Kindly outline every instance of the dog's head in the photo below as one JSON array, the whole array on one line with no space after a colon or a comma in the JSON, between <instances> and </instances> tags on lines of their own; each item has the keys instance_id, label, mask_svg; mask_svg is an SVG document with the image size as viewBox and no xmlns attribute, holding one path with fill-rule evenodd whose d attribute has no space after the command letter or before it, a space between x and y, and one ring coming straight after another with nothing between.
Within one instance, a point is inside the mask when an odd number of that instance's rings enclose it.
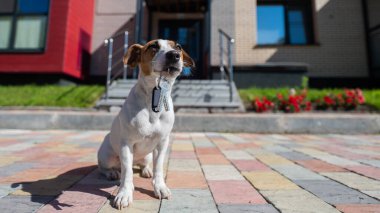
<instances>
[{"instance_id":1,"label":"dog's head","mask_svg":"<svg viewBox=\"0 0 380 213\"><path fill-rule=\"evenodd\" d=\"M167 40L163 40L159 39L157 40L153 40L147 43L143 46L139 44L135 44L129 47L128 51L123 60L125 64L129 65L130 67L134 67L139 65L141 74L146 76L153 75L160 75L160 72L162 72L161 74L166 77L177 77L181 72L184 67L194 67L195 65L193 60L182 48L179 44L173 41Z\"/></svg>"}]
</instances>

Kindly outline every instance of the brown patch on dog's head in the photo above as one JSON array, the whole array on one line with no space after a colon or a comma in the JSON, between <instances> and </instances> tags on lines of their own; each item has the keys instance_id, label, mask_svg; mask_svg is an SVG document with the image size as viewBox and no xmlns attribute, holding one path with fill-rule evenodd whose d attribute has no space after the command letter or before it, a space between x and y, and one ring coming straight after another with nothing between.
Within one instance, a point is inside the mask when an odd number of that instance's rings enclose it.
<instances>
[{"instance_id":1,"label":"brown patch on dog's head","mask_svg":"<svg viewBox=\"0 0 380 213\"><path fill-rule=\"evenodd\" d=\"M135 44L129 47L127 54L124 57L124 63L132 67L137 67L135 66L140 65L141 72L146 76L151 75L153 70L154 70L153 65L153 60L157 60L156 64L157 63L161 63L163 69L165 62L165 54L169 51L177 51L180 55L180 59L182 62L183 66L188 67L194 67L195 65L193 60L182 48L179 44L173 41L167 40L157 40L159 39L150 41L143 46L139 44ZM156 56L159 51L161 55ZM161 70L155 70L158 71L163 71Z\"/></svg>"}]
</instances>

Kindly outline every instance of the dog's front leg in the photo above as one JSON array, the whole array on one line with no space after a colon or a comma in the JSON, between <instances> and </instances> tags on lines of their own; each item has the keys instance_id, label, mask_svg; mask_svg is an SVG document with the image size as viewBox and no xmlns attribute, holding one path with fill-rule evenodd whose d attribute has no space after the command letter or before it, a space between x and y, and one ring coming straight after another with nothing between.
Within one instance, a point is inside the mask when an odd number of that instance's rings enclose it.
<instances>
[{"instance_id":1,"label":"dog's front leg","mask_svg":"<svg viewBox=\"0 0 380 213\"><path fill-rule=\"evenodd\" d=\"M153 167L153 183L155 196L159 198L160 199L168 198L169 199L171 195L171 193L169 189L166 185L164 179L163 167L165 156L169 143L169 136L167 136L167 137L162 140L164 141L161 141L156 149L153 153L154 157Z\"/></svg>"},{"instance_id":2,"label":"dog's front leg","mask_svg":"<svg viewBox=\"0 0 380 213\"><path fill-rule=\"evenodd\" d=\"M114 201L114 206L119 209L126 207L133 202L133 192L134 188L133 181L133 152L132 147L129 147L127 143L122 143L122 146L120 151L121 173L120 185L118 193L115 198Z\"/></svg>"}]
</instances>

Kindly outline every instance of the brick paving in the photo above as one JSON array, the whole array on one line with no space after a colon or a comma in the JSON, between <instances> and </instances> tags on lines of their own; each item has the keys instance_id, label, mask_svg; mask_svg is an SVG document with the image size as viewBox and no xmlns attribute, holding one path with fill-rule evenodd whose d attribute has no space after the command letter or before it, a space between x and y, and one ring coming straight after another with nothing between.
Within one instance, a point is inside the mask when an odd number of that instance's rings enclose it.
<instances>
[{"instance_id":1,"label":"brick paving","mask_svg":"<svg viewBox=\"0 0 380 213\"><path fill-rule=\"evenodd\" d=\"M122 211L129 212L261 212L267 213L282 212L380 212L380 135L273 135L206 133L174 133L165 168L167 183L172 192L172 200L161 200L155 199L150 179L140 178L138 169L135 170L134 187L134 205ZM96 152L106 132L102 131L38 131L0 130L0 212L6 212L84 212L119 212L109 204L117 191L118 181L108 182L98 173L96 165Z\"/></svg>"}]
</instances>

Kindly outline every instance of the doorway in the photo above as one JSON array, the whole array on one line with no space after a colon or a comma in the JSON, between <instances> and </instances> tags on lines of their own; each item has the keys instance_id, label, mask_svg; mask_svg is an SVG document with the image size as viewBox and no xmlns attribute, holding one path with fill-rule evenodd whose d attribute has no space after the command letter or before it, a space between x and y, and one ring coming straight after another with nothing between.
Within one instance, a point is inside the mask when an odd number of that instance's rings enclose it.
<instances>
[{"instance_id":1,"label":"doorway","mask_svg":"<svg viewBox=\"0 0 380 213\"><path fill-rule=\"evenodd\" d=\"M202 20L198 19L184 20L161 19L159 22L159 28L158 37L164 39L173 40L179 43L182 47L190 56L195 61L196 68L191 70L190 69L186 69L182 72L181 77L183 79L200 79L204 77L202 72L203 62L202 58L203 46L202 42L203 40L203 25Z\"/></svg>"}]
</instances>

